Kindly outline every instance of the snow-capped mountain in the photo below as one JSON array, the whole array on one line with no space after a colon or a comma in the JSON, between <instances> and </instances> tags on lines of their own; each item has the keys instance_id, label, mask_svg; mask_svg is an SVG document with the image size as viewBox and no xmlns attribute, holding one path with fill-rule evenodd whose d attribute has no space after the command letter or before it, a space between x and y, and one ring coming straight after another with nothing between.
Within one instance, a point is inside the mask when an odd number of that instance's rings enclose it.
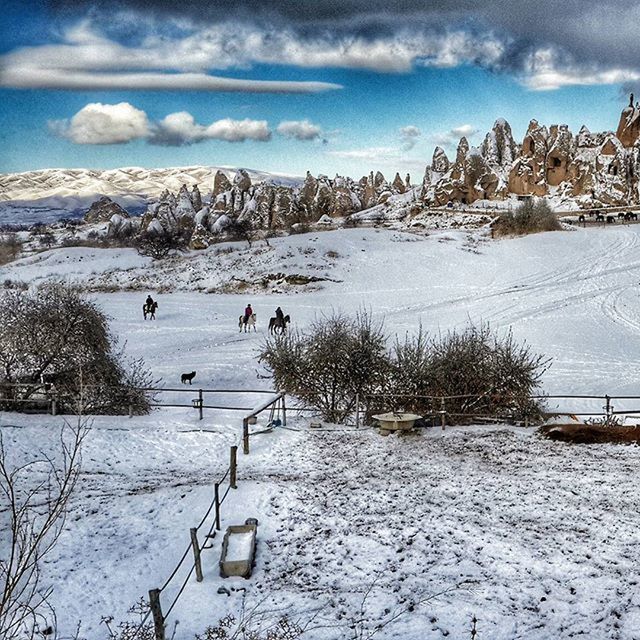
<instances>
[{"instance_id":1,"label":"snow-capped mountain","mask_svg":"<svg viewBox=\"0 0 640 640\"><path fill-rule=\"evenodd\" d=\"M133 214L142 213L150 202L156 200L166 189L178 191L183 184L190 186L212 184L218 167L195 166L174 168L152 169L132 167L107 170L77 169L48 169L18 173L0 174L0 225L48 223L64 218L81 218L91 205L102 196L109 196L118 204ZM300 183L303 178L251 170L246 171L254 181L267 180L272 183L292 186ZM238 169L225 169L233 177Z\"/></svg>"},{"instance_id":2,"label":"snow-capped mountain","mask_svg":"<svg viewBox=\"0 0 640 640\"><path fill-rule=\"evenodd\" d=\"M213 184L214 175L221 167L199 166L153 169L130 167L107 170L77 169L49 169L0 175L0 201L17 200L37 200L54 197L74 198L99 195L120 196L131 195L157 198L166 189L178 191L183 184L190 186L197 184ZM268 180L279 184L294 185L302 182L303 178L281 174L274 174L252 170L246 170L253 181ZM235 175L237 169L222 167L228 173Z\"/></svg>"}]
</instances>

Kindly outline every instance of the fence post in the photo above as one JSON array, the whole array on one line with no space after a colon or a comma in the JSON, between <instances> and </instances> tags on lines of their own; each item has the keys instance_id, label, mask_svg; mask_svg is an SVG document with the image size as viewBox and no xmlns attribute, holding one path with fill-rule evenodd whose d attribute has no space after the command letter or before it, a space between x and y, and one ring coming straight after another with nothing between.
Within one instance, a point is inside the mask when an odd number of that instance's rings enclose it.
<instances>
[{"instance_id":1,"label":"fence post","mask_svg":"<svg viewBox=\"0 0 640 640\"><path fill-rule=\"evenodd\" d=\"M199 389L198 394L198 398L199 418L201 420L203 420L203 393L202 389Z\"/></svg>"},{"instance_id":2,"label":"fence post","mask_svg":"<svg viewBox=\"0 0 640 640\"><path fill-rule=\"evenodd\" d=\"M249 431L248 418L243 418L243 452L246 456L249 454Z\"/></svg>"},{"instance_id":3,"label":"fence post","mask_svg":"<svg viewBox=\"0 0 640 640\"><path fill-rule=\"evenodd\" d=\"M214 489L215 515L215 522L216 530L220 530L220 511L219 488L219 484L215 482Z\"/></svg>"},{"instance_id":4,"label":"fence post","mask_svg":"<svg viewBox=\"0 0 640 640\"><path fill-rule=\"evenodd\" d=\"M285 396L283 393L281 398L282 402L282 410L283 414L282 425L286 427L287 423L286 416L286 407Z\"/></svg>"},{"instance_id":5,"label":"fence post","mask_svg":"<svg viewBox=\"0 0 640 640\"><path fill-rule=\"evenodd\" d=\"M132 418L133 416L133 405L131 404L129 404L129 418Z\"/></svg>"},{"instance_id":6,"label":"fence post","mask_svg":"<svg viewBox=\"0 0 640 640\"><path fill-rule=\"evenodd\" d=\"M196 576L197 582L203 582L203 575L202 571L200 549L197 537L197 528L191 528L190 531L191 542L194 556L194 563L196 572Z\"/></svg>"},{"instance_id":7,"label":"fence post","mask_svg":"<svg viewBox=\"0 0 640 640\"><path fill-rule=\"evenodd\" d=\"M154 628L155 640L165 640L165 629L164 620L160 604L160 589L153 589L149 591L149 603L154 622Z\"/></svg>"},{"instance_id":8,"label":"fence post","mask_svg":"<svg viewBox=\"0 0 640 640\"><path fill-rule=\"evenodd\" d=\"M356 428L360 428L360 398L359 393L356 393L356 403L355 412Z\"/></svg>"},{"instance_id":9,"label":"fence post","mask_svg":"<svg viewBox=\"0 0 640 640\"><path fill-rule=\"evenodd\" d=\"M611 415L611 397L608 395L605 396L606 402L605 408L606 416L606 423L608 424L610 423Z\"/></svg>"},{"instance_id":10,"label":"fence post","mask_svg":"<svg viewBox=\"0 0 640 640\"><path fill-rule=\"evenodd\" d=\"M56 416L57 414L57 404L56 399L54 396L51 401L51 412L52 416Z\"/></svg>"},{"instance_id":11,"label":"fence post","mask_svg":"<svg viewBox=\"0 0 640 640\"><path fill-rule=\"evenodd\" d=\"M237 489L237 450L238 446L231 446L230 449L230 485L232 489Z\"/></svg>"},{"instance_id":12,"label":"fence post","mask_svg":"<svg viewBox=\"0 0 640 640\"><path fill-rule=\"evenodd\" d=\"M446 412L445 401L444 397L442 398L441 399L441 408L440 412L441 416L441 428L443 432L445 430L446 420Z\"/></svg>"}]
</instances>

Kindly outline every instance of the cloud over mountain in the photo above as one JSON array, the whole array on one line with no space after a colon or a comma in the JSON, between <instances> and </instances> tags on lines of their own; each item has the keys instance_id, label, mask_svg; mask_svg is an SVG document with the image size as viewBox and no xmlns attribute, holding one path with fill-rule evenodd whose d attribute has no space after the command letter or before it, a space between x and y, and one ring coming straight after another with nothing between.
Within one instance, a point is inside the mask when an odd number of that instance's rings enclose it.
<instances>
[{"instance_id":1,"label":"cloud over mountain","mask_svg":"<svg viewBox=\"0 0 640 640\"><path fill-rule=\"evenodd\" d=\"M150 122L145 112L134 107L128 103L124 102L115 105L92 103L85 106L69 120L49 121L49 128L55 134L68 139L77 144L124 144L137 139L146 139L149 144L164 146L184 146L210 140L221 140L229 142L242 142L249 140L265 142L271 139L271 131L266 120L254 120L250 119L236 120L229 118L220 119L207 125L197 124L193 115L185 111L172 113L157 122Z\"/></svg>"},{"instance_id":2,"label":"cloud over mountain","mask_svg":"<svg viewBox=\"0 0 640 640\"><path fill-rule=\"evenodd\" d=\"M50 129L59 135L67 138L77 144L89 144L93 145L112 144L123 144L148 136L150 131L147 114L128 103L124 102L116 104L89 103L78 112L68 121L54 121L49 123Z\"/></svg>"}]
</instances>

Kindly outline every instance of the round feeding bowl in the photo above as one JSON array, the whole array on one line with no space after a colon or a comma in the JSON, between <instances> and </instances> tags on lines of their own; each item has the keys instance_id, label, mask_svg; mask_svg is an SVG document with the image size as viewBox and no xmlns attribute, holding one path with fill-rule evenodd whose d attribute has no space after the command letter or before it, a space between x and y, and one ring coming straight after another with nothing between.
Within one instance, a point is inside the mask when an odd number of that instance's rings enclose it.
<instances>
[{"instance_id":1,"label":"round feeding bowl","mask_svg":"<svg viewBox=\"0 0 640 640\"><path fill-rule=\"evenodd\" d=\"M396 412L391 412L383 414L375 415L372 417L380 422L380 428L387 431L402 430L409 430L413 428L414 422L423 416L411 413Z\"/></svg>"}]
</instances>

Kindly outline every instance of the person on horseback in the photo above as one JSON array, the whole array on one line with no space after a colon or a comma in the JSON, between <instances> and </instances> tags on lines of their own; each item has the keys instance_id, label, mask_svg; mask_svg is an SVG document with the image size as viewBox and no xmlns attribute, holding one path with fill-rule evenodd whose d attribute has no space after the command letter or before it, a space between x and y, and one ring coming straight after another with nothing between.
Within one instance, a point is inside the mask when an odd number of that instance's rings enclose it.
<instances>
[{"instance_id":1,"label":"person on horseback","mask_svg":"<svg viewBox=\"0 0 640 640\"><path fill-rule=\"evenodd\" d=\"M251 305L252 304L248 304L246 308L245 307L243 323L246 325L253 312Z\"/></svg>"},{"instance_id":2,"label":"person on horseback","mask_svg":"<svg viewBox=\"0 0 640 640\"><path fill-rule=\"evenodd\" d=\"M276 317L280 326L284 326L284 316L283 312L279 306L278 306L275 312Z\"/></svg>"},{"instance_id":3,"label":"person on horseback","mask_svg":"<svg viewBox=\"0 0 640 640\"><path fill-rule=\"evenodd\" d=\"M145 320L147 319L147 315L152 314L155 310L153 305L158 305L154 301L150 295L148 295L144 304L143 305L143 315Z\"/></svg>"}]
</instances>

